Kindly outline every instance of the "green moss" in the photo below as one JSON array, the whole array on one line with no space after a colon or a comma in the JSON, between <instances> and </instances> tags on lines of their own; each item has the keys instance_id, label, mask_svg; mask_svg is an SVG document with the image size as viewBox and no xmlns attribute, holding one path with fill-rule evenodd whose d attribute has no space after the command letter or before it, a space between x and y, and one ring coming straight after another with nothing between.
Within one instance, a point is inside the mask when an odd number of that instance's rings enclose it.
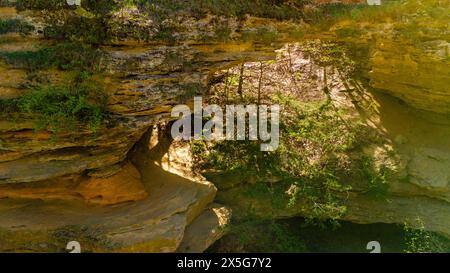
<instances>
[{"instance_id":1,"label":"green moss","mask_svg":"<svg viewBox=\"0 0 450 273\"><path fill-rule=\"evenodd\" d=\"M56 244L63 247L57 252L68 252L65 248L68 242L75 241L79 242L81 246L81 251L85 253L94 252L104 252L109 250L113 247L112 243L108 240L101 230L84 226L71 225L59 228L50 232L49 235L50 240L56 242Z\"/></svg>"}]
</instances>

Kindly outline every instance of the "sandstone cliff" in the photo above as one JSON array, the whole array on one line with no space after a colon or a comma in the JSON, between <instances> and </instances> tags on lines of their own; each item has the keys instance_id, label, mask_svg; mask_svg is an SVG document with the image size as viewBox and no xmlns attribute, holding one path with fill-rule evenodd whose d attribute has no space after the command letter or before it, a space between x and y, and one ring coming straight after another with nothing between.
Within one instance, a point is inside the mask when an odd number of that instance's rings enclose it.
<instances>
[{"instance_id":1,"label":"sandstone cliff","mask_svg":"<svg viewBox=\"0 0 450 273\"><path fill-rule=\"evenodd\" d=\"M348 210L343 219L360 223L413 223L418 216L425 222L428 229L450 235L450 217L450 142L450 94L448 14L440 13L438 23L427 25L432 13L425 14L422 19L395 21L397 14L389 15L380 23L377 13L372 17L359 16L353 21L338 16L324 28L312 14L319 11L315 5L281 7L267 13L267 7L255 8L244 5L235 10L192 5L173 10L168 6L156 6L153 11L138 5L121 5L121 1L82 1L82 7L69 7L62 1L0 1L0 100L8 102L1 105L0 135L0 248L4 251L62 251L69 240L80 240L86 251L122 251L147 252L203 251L222 235L232 213L227 207L212 203L219 188L217 200L231 207L238 218L249 211L275 218L308 214L297 207L275 207L270 196L257 199L242 196L253 182L222 175L207 176L215 185L191 171L192 161L189 145L174 143L161 127L169 121L172 107L180 103L188 103L194 95L211 95L211 89L243 63L247 64L246 73L257 75L260 63L265 61L272 77L266 88L302 93L302 99L309 102L324 99L323 86L332 85L330 95L338 107L349 111L350 121L357 120L376 132L379 139L358 153L372 156L376 163L387 163L396 172L389 180L388 194L381 200L366 196L366 182L354 178L346 205ZM101 122L83 120L83 110L67 128L55 128L51 122L41 126L43 114L25 110L24 102L11 106L12 102L41 88L61 88L73 82L90 84L87 88L102 88L107 101L102 105ZM317 38L350 44L359 73L355 79L344 78L333 70L324 84L322 66L306 58L297 44ZM280 59L280 53L292 48L291 71L283 70L287 59ZM256 82L244 82L244 88L254 89ZM442 12L449 4L441 3L434 8ZM400 35L405 28L411 31L410 36ZM280 185L282 193L290 190ZM422 29L419 34L414 31L414 27ZM397 97L399 101L378 91Z\"/></svg>"}]
</instances>

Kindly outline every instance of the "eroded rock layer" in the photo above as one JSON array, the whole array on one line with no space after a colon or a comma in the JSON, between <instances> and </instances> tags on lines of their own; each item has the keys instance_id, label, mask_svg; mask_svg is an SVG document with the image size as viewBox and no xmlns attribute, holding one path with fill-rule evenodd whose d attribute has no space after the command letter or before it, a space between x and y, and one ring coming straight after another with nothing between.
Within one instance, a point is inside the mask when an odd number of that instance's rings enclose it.
<instances>
[{"instance_id":1,"label":"eroded rock layer","mask_svg":"<svg viewBox=\"0 0 450 273\"><path fill-rule=\"evenodd\" d=\"M58 85L80 67L76 60L79 53L69 56L69 62L42 67L47 55L35 62L26 58L46 51L62 41L71 41L76 46L86 43L91 46L81 49L94 51L90 68L97 85L102 86L107 96L107 117L95 130L86 124L62 131L37 128L38 114L0 110L0 251L64 251L68 241L80 241L84 251L172 252L176 251L201 252L222 236L231 216L230 209L221 205L210 205L216 196L216 187L191 170L193 165L188 143L171 143L171 138L155 128L169 120L172 106L188 102L196 94L205 94L226 77L239 70L238 65L245 63L246 78L242 88L256 91L261 63L267 61L265 69L273 71L263 88L294 92L306 102L314 102L329 96L343 109L362 119L382 136L380 141L366 147L363 152L392 167L396 174L389 182L389 192L383 201L366 196L366 181L351 181L353 188L347 199L347 213L343 219L360 223L386 222L403 224L420 216L430 230L450 235L450 187L450 137L448 115L450 111L448 18L443 16L440 24L427 27L416 44L413 37L399 36L398 26L388 20L379 25L361 22L340 21L328 31L311 27L312 19L299 16L298 9L316 11L315 5L284 7L281 13L245 9L232 14L178 10L172 14L163 9L156 10L168 18L163 20L139 6L123 6L111 11L104 0L97 7L85 2L81 8L69 8L63 1L54 7L32 5L37 1L20 1L16 9L10 0L8 6L0 8L2 24L0 31L0 99L7 100L23 97L41 84ZM285 43L317 38L347 42L356 47L355 58L370 85L402 100L414 108L362 87L359 83L345 79L330 67L314 63L301 52L301 46ZM233 208L237 218L250 210L254 213L275 218L305 215L298 207L275 208L270 197L258 199L242 195L254 182L215 173L219 195L218 200ZM359 102L370 102L372 110L365 114ZM329 67L327 82L322 77ZM105 1L116 5L122 1ZM330 86L329 95L322 91ZM275 178L268 182L277 186ZM284 60L276 59L282 52ZM57 59L66 59L62 53Z\"/></svg>"}]
</instances>

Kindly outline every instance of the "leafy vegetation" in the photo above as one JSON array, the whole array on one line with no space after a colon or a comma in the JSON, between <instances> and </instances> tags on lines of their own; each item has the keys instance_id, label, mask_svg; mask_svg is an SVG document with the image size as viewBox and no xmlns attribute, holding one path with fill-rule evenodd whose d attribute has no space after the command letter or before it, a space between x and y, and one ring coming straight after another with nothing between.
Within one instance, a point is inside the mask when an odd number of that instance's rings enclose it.
<instances>
[{"instance_id":1,"label":"leafy vegetation","mask_svg":"<svg viewBox=\"0 0 450 273\"><path fill-rule=\"evenodd\" d=\"M52 11L64 9L72 9L76 8L68 5L66 0L17 0L15 5L18 10L23 10L27 9L32 10L47 10ZM106 0L82 0L82 7L88 10L96 13L100 13L104 15L111 11L116 4L116 1Z\"/></svg>"},{"instance_id":2,"label":"leafy vegetation","mask_svg":"<svg viewBox=\"0 0 450 273\"><path fill-rule=\"evenodd\" d=\"M225 248L230 248L234 251L264 253L302 253L309 252L302 239L302 238L293 232L288 224L272 220L251 219L251 218L239 223L234 223L230 226L224 242L228 242L229 245L225 246ZM228 249L223 250L228 251Z\"/></svg>"},{"instance_id":3,"label":"leafy vegetation","mask_svg":"<svg viewBox=\"0 0 450 273\"><path fill-rule=\"evenodd\" d=\"M188 11L192 14L199 17L205 16L208 12L213 14L227 16L234 16L241 17L247 14L255 16L280 19L301 19L301 14L300 9L307 3L311 1L297 0L293 1L271 0L240 1L238 0L198 0L190 1L168 0L157 0L153 1L139 0L131 0L126 1L128 5L132 4L137 5L142 8L148 8L154 11L165 14L183 11Z\"/></svg>"},{"instance_id":4,"label":"leafy vegetation","mask_svg":"<svg viewBox=\"0 0 450 273\"><path fill-rule=\"evenodd\" d=\"M397 1L391 1L379 7L364 6L360 6L350 9L344 9L332 16L332 20L325 23L324 27L329 27L332 22L347 21L346 26L337 28L337 34L341 37L359 37L375 28L379 29L380 25L385 24L388 26L393 26L392 33L390 29L388 33L397 35L396 36L416 42L441 39L445 40L450 38L450 34L448 30L448 24L450 21L450 16L448 11L450 8L450 2L446 1L422 0L401 0ZM378 34L383 35L383 33Z\"/></svg>"},{"instance_id":5,"label":"leafy vegetation","mask_svg":"<svg viewBox=\"0 0 450 273\"><path fill-rule=\"evenodd\" d=\"M447 253L450 249L450 241L442 236L432 232L426 231L423 223L419 217L416 221L418 225L418 228L414 228L407 224L404 225L405 238L406 242L406 246L405 253Z\"/></svg>"},{"instance_id":6,"label":"leafy vegetation","mask_svg":"<svg viewBox=\"0 0 450 273\"><path fill-rule=\"evenodd\" d=\"M62 130L74 130L78 125L87 126L91 131L96 131L107 116L106 105L106 97L95 81L86 78L89 76L81 74L71 82L61 85L40 86L30 90L23 96L18 98L6 100L0 100L0 108L4 112L8 113L13 111L37 115L36 130L49 130L56 133Z\"/></svg>"},{"instance_id":7,"label":"leafy vegetation","mask_svg":"<svg viewBox=\"0 0 450 273\"><path fill-rule=\"evenodd\" d=\"M67 7L67 4L65 0L17 0L15 4L18 10L32 9L39 10L55 10L60 9L64 7Z\"/></svg>"},{"instance_id":8,"label":"leafy vegetation","mask_svg":"<svg viewBox=\"0 0 450 273\"><path fill-rule=\"evenodd\" d=\"M16 6L18 10L23 10L27 9L43 11L43 17L47 23L44 29L44 36L47 38L62 40L66 42L71 41L97 45L107 41L108 31L107 22L109 17L108 14L117 6L115 1L103 0L96 1L90 0L86 0L82 1L82 7L70 7L65 0L18 0ZM63 12L55 12L57 11L65 11Z\"/></svg>"},{"instance_id":9,"label":"leafy vegetation","mask_svg":"<svg viewBox=\"0 0 450 273\"><path fill-rule=\"evenodd\" d=\"M0 52L0 58L4 60L5 62L14 66L26 69L30 71L43 70L41 69L55 68L63 70L94 71L98 71L100 51L92 46L80 43L61 43L50 47L42 48L36 51L26 51L4 52Z\"/></svg>"},{"instance_id":10,"label":"leafy vegetation","mask_svg":"<svg viewBox=\"0 0 450 273\"><path fill-rule=\"evenodd\" d=\"M49 19L49 26L45 27L44 34L46 38L55 39L63 41L84 42L82 43L97 45L104 43L108 40L107 28L105 24L104 19L100 17L90 18L79 16L72 16L65 18L64 24L58 24L60 18L55 18Z\"/></svg>"},{"instance_id":11,"label":"leafy vegetation","mask_svg":"<svg viewBox=\"0 0 450 273\"><path fill-rule=\"evenodd\" d=\"M25 34L27 34L34 30L34 27L26 22L23 21L18 19L11 19L7 20L0 20L0 34L4 34L14 32Z\"/></svg>"},{"instance_id":12,"label":"leafy vegetation","mask_svg":"<svg viewBox=\"0 0 450 273\"><path fill-rule=\"evenodd\" d=\"M346 175L350 170L351 162L347 154L358 145L357 140L366 129L356 122L351 124L344 122L334 108L327 102L313 104L300 102L290 97L279 96L272 99L283 107L280 129L281 139L280 147L274 152L266 153L260 151L260 143L248 141L238 142L217 142L208 147L206 143L195 142L193 150L202 168L214 168L222 171L239 173L248 177L256 176L262 185L256 193L261 192L261 188L270 187L270 184L264 184L266 180L270 180L274 177L291 185L290 200L285 206L298 206L314 219L338 219L345 211L342 198L349 189L345 180ZM281 196L286 193L280 191Z\"/></svg>"},{"instance_id":13,"label":"leafy vegetation","mask_svg":"<svg viewBox=\"0 0 450 273\"><path fill-rule=\"evenodd\" d=\"M376 198L384 198L387 196L389 187L389 182L388 184L389 179L392 174L392 170L390 170L387 166L383 165L378 168L375 166L373 161L370 157L364 156L361 160L361 168L360 166L361 173L361 177L363 180L368 182L367 193L372 196Z\"/></svg>"},{"instance_id":14,"label":"leafy vegetation","mask_svg":"<svg viewBox=\"0 0 450 273\"><path fill-rule=\"evenodd\" d=\"M349 49L348 45L344 45L333 42L328 42L317 40L309 40L302 43L302 50L305 52L306 56L314 60L315 63L322 67L332 67L339 70L339 72L346 76L350 76L355 67L355 63L349 54Z\"/></svg>"}]
</instances>

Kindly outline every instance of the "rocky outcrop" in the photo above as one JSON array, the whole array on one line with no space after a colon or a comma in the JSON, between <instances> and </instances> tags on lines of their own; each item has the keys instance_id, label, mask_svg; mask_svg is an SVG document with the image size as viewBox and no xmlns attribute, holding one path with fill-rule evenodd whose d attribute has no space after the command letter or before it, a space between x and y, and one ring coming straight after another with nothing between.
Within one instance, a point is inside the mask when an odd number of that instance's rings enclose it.
<instances>
[{"instance_id":1,"label":"rocky outcrop","mask_svg":"<svg viewBox=\"0 0 450 273\"><path fill-rule=\"evenodd\" d=\"M124 166L117 166L115 170L109 170L110 174L108 176L103 172L99 178L93 177L85 177L78 175L57 178L52 180L44 181L39 181L39 183L24 183L0 185L0 199L8 198L13 199L30 199L53 200L71 200L82 199L91 204L109 205L145 199L148 195L142 183L140 173L130 162Z\"/></svg>"},{"instance_id":2,"label":"rocky outcrop","mask_svg":"<svg viewBox=\"0 0 450 273\"><path fill-rule=\"evenodd\" d=\"M217 190L209 181L192 176L180 176L176 174L181 171L173 164L168 172L161 166L162 156L166 155L178 162L185 162L179 166L189 165L189 157L177 158L175 154L166 152L171 143L148 142L154 130L150 130L140 142L130 157L137 167L139 172L129 163L118 172L107 178L99 178L93 177L76 185L66 183L60 178L52 185L44 186L44 182L26 184L20 188L16 185L2 187L2 197L8 196L14 199L0 199L0 238L2 251L10 251L57 252L64 251L66 244L70 241L77 241L81 244L82 252L173 252L177 250L185 237L185 230L192 223L205 229L210 229L214 236L208 238L198 237L205 241L202 247L208 247L207 243L211 243L223 234L211 222L205 209L214 199ZM229 220L229 210L223 208L218 211L220 227L226 225ZM188 235L189 241L183 242L185 247L192 245L193 249L198 249L197 234ZM88 203L75 202L78 196L86 199ZM101 206L109 203L117 205L111 206ZM215 207L206 209L214 212ZM198 219L198 215L206 215ZM43 201L28 199L43 199ZM206 222L202 221L206 217ZM153 148L150 152L149 147Z\"/></svg>"},{"instance_id":3,"label":"rocky outcrop","mask_svg":"<svg viewBox=\"0 0 450 273\"><path fill-rule=\"evenodd\" d=\"M449 91L450 77L450 35L448 27L450 20L447 14L450 7L450 2L437 2L429 0L418 0L416 1L390 1L385 9L374 7L373 14L362 12L356 15L354 20L340 20L330 29L335 39L365 47L360 53L367 52L361 56L359 61L366 63L365 69L367 70L371 86L398 98L418 109L445 114L450 114L450 95ZM389 8L397 12L389 13Z\"/></svg>"},{"instance_id":4,"label":"rocky outcrop","mask_svg":"<svg viewBox=\"0 0 450 273\"><path fill-rule=\"evenodd\" d=\"M243 58L264 58L271 53L264 49L256 49L251 45L229 45L213 44L207 47L200 45L182 46L142 44L135 41L122 41L101 47L100 68L104 73L97 79L107 92L109 119L95 131L83 126L73 131L52 132L44 130L35 131L36 116L20 113L4 113L0 126L0 203L2 213L0 220L0 238L2 251L64 251L67 240L80 241L83 251L154 252L173 252L178 248L184 236L185 229L195 220L214 199L217 188L200 176L189 176L187 165L183 160L189 160L172 154L173 148L166 150L149 150L145 133L161 122L168 119L172 105L185 101L196 93L201 93L207 85L211 71ZM28 71L26 66L2 62L0 93L2 99L14 98L24 94L34 83L27 77ZM45 46L37 37L43 34L33 32L31 37L16 33L9 33L2 37L9 43L0 42L3 52L15 52L34 51ZM19 13L13 8L2 8L0 12L8 15L10 19L25 20L31 23L39 21L33 19L35 14L26 11ZM51 69L43 71L56 83L68 72ZM204 248L223 234L218 232L202 244ZM222 227L230 219L224 216L219 223ZM205 229L215 229L208 220ZM179 157L177 166L172 162Z\"/></svg>"},{"instance_id":5,"label":"rocky outcrop","mask_svg":"<svg viewBox=\"0 0 450 273\"><path fill-rule=\"evenodd\" d=\"M443 40L438 40L430 41L417 45L413 45L399 41L379 39L374 47L370 62L371 70L370 74L371 84L373 87L385 90L390 94L399 98L416 108L446 114L450 114L450 95L449 91L450 79L450 42Z\"/></svg>"},{"instance_id":6,"label":"rocky outcrop","mask_svg":"<svg viewBox=\"0 0 450 273\"><path fill-rule=\"evenodd\" d=\"M56 134L46 131L34 132L37 117L15 113L9 113L0 122L0 184L40 181L73 174L79 174L113 166L124 161L130 149L152 125L168 119L172 106L204 91L208 84L209 77L213 71L243 59L267 59L274 55L270 48L256 47L250 43L200 45L144 45L132 40L115 41L115 46L102 46L100 66L105 75L99 79L108 95L108 110L110 114L110 119L95 132L83 127L71 132L61 132ZM16 97L26 91L23 87L31 85L26 76L26 67L2 64L1 68L9 71L6 75L2 73L0 89L2 98ZM33 21L29 13L19 13L3 8L3 12L20 19ZM65 71L46 71L55 82L64 77ZM28 43L40 46L39 42L32 39ZM11 50L21 52L21 46Z\"/></svg>"},{"instance_id":7,"label":"rocky outcrop","mask_svg":"<svg viewBox=\"0 0 450 273\"><path fill-rule=\"evenodd\" d=\"M19 116L12 118L7 118L0 122L1 151L0 156L0 183L14 183L38 181L108 167L124 161L128 152L150 126L168 119L172 106L194 94L203 92L208 83L208 77L213 71L243 58L250 59L265 59L274 54L266 51L254 52L255 48L244 45L244 52L241 44L223 46L219 44L205 48L201 46L183 47L171 47L161 46L138 49L133 48L111 49L105 52L104 59L105 66L110 76L105 79L109 97L108 109L111 113L111 119L95 133L85 128L79 128L77 132L68 132L60 133L55 136L49 132L34 132L35 118ZM183 66L189 62L189 72Z\"/></svg>"},{"instance_id":8,"label":"rocky outcrop","mask_svg":"<svg viewBox=\"0 0 450 273\"><path fill-rule=\"evenodd\" d=\"M6 30L0 36L0 51L10 53L36 52L40 48L48 48L48 34L76 42L102 37L105 41L91 41L100 55L95 78L108 94L108 119L95 131L87 126L78 126L76 130L60 132L35 129L38 116L17 112L0 115L0 251L64 251L67 242L75 240L81 243L82 251L141 252L201 252L223 235L231 214L230 209L220 205L210 205L215 198L217 187L193 171L189 143L174 143L157 127L167 122L173 105L187 102L196 94L203 94L226 74L237 70L236 65L244 62L248 79L243 88L256 87L261 61L273 60L284 42L324 35L307 32L307 26L302 20L297 23L245 16L238 17L212 14L195 15L181 11L161 22L135 7L122 7L109 14L106 21L99 22L92 10L61 8L57 6L46 12L0 8L2 19L23 21L34 28ZM270 62L266 68L274 70L267 89L274 88L296 92L307 102L324 99L327 95L353 116L359 115L382 136L381 140L363 151L383 163L390 162L397 175L389 181L389 193L383 200L372 199L366 192L367 181L352 181L353 189L346 200L347 212L343 219L360 223L386 222L415 224L414 220L419 216L428 229L450 235L449 136L448 116L419 112L396 101L365 89L358 82L348 82L330 68L327 83L322 82L324 67L310 62L296 45L287 49L294 59ZM446 114L450 112L448 61L448 41L440 36L414 46L402 37L398 39L392 35L393 28L387 24L360 40L367 52L370 84L420 109ZM220 190L217 200L233 209L233 214L239 217L250 211L264 217L280 218L304 215L298 207L275 207L271 195L256 198L243 194L256 182L224 177L219 175L217 186ZM18 98L36 86L35 77L26 66L1 60L0 65L0 99ZM53 67L38 71L47 75L50 84L59 83L70 71ZM65 24L48 29L48 14L63 20ZM368 114L361 110L359 102L368 103L372 109ZM338 27L326 38L336 38ZM270 186L283 187L274 178ZM322 92L327 85L332 89L329 95Z\"/></svg>"},{"instance_id":9,"label":"rocky outcrop","mask_svg":"<svg viewBox=\"0 0 450 273\"><path fill-rule=\"evenodd\" d=\"M201 253L208 249L211 245L222 237L225 233L225 229L229 223L231 218L231 211L229 208L214 204L204 212L197 218L194 221L186 230L182 241L177 251L183 253Z\"/></svg>"}]
</instances>

